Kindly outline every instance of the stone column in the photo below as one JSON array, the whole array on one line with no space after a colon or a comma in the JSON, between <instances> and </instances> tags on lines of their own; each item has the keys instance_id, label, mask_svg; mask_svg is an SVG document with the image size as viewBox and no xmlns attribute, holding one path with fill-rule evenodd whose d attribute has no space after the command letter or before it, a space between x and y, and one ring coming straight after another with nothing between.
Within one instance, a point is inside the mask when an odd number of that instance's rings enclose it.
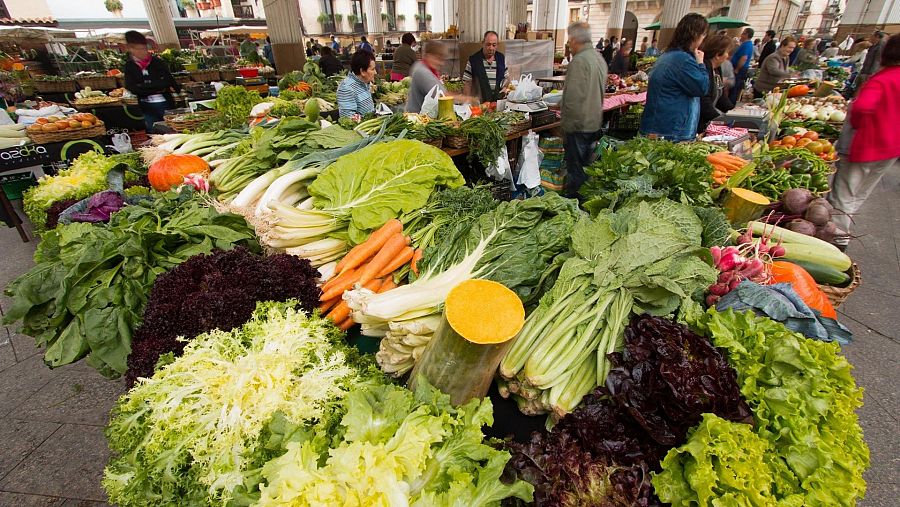
<instances>
[{"instance_id":1,"label":"stone column","mask_svg":"<svg viewBox=\"0 0 900 507\"><path fill-rule=\"evenodd\" d=\"M299 21L299 3L295 0L263 0L263 7L267 15L268 32L271 42L277 70L280 75L294 70L301 70L305 62L305 55Z\"/></svg>"},{"instance_id":2,"label":"stone column","mask_svg":"<svg viewBox=\"0 0 900 507\"><path fill-rule=\"evenodd\" d=\"M224 18L235 18L235 15L232 2L231 0L221 0L221 16Z\"/></svg>"},{"instance_id":3,"label":"stone column","mask_svg":"<svg viewBox=\"0 0 900 507\"><path fill-rule=\"evenodd\" d=\"M658 38L658 46L663 52L672 38L675 28L682 17L690 12L691 0L666 0L663 5L660 21L661 26Z\"/></svg>"},{"instance_id":4,"label":"stone column","mask_svg":"<svg viewBox=\"0 0 900 507\"><path fill-rule=\"evenodd\" d=\"M789 32L792 30L796 24L800 9L799 5L792 3L789 4L784 26L780 28ZM780 37L783 34L779 34Z\"/></svg>"},{"instance_id":5,"label":"stone column","mask_svg":"<svg viewBox=\"0 0 900 507\"><path fill-rule=\"evenodd\" d=\"M509 22L509 8L510 0L494 0L490 2L485 2L478 0L458 0L458 26L460 30L460 42L480 42L485 31L492 30L501 35L500 39L505 39L506 26Z\"/></svg>"},{"instance_id":6,"label":"stone column","mask_svg":"<svg viewBox=\"0 0 900 507\"><path fill-rule=\"evenodd\" d=\"M749 13L750 5L751 4L750 0L731 0L728 12L728 17L741 20L746 21Z\"/></svg>"},{"instance_id":7,"label":"stone column","mask_svg":"<svg viewBox=\"0 0 900 507\"><path fill-rule=\"evenodd\" d=\"M172 48L179 48L180 44L178 38L168 0L143 0L154 39L161 49Z\"/></svg>"},{"instance_id":8,"label":"stone column","mask_svg":"<svg viewBox=\"0 0 900 507\"><path fill-rule=\"evenodd\" d=\"M524 23L527 18L527 0L510 0L509 5L509 24L516 25L519 23Z\"/></svg>"},{"instance_id":9,"label":"stone column","mask_svg":"<svg viewBox=\"0 0 900 507\"><path fill-rule=\"evenodd\" d=\"M369 43L375 47L375 38L383 33L383 26L381 16L381 0L363 0L363 12L366 18L365 25L365 32L367 35Z\"/></svg>"},{"instance_id":10,"label":"stone column","mask_svg":"<svg viewBox=\"0 0 900 507\"><path fill-rule=\"evenodd\" d=\"M612 0L611 4L611 8L606 37L617 36L615 37L620 38L622 34L624 26L624 19L626 10L627 0Z\"/></svg>"}]
</instances>

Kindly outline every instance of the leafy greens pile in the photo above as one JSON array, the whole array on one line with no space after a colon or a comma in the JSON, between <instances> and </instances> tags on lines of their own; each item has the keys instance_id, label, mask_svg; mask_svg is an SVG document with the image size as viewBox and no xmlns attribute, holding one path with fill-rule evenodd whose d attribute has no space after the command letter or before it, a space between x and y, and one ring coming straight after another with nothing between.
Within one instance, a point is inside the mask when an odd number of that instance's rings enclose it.
<instances>
[{"instance_id":1,"label":"leafy greens pile","mask_svg":"<svg viewBox=\"0 0 900 507\"><path fill-rule=\"evenodd\" d=\"M702 224L690 207L665 199L653 201L632 201L615 212L604 210L594 219L581 219L571 234L571 254L563 264L555 284L528 318L523 329L500 365L500 374L507 382L504 388L517 395L520 409L529 414L552 413L558 418L572 411L584 396L603 383L610 368L606 355L621 348L624 329L632 314L669 315L679 310L688 311L697 307L696 301L716 278L718 271L707 263L707 250L701 247Z\"/></svg>"},{"instance_id":2,"label":"leafy greens pile","mask_svg":"<svg viewBox=\"0 0 900 507\"><path fill-rule=\"evenodd\" d=\"M712 167L706 159L707 149L689 144L655 140L639 137L616 146L607 147L596 162L585 168L588 179L580 191L586 200L584 207L594 215L607 206L614 209L633 197L654 198L664 197L687 204L705 206L712 205L711 190L711 180Z\"/></svg>"},{"instance_id":3,"label":"leafy greens pile","mask_svg":"<svg viewBox=\"0 0 900 507\"><path fill-rule=\"evenodd\" d=\"M134 154L106 156L95 151L88 151L74 160L69 168L61 170L57 175L41 178L37 185L26 190L23 195L23 209L38 233L44 230L47 223L48 211L55 202L73 200L70 204L99 192L107 189L107 173L121 162L133 167L139 166L139 156ZM135 179L134 175L129 172L125 174L128 179Z\"/></svg>"},{"instance_id":4,"label":"leafy greens pile","mask_svg":"<svg viewBox=\"0 0 900 507\"><path fill-rule=\"evenodd\" d=\"M232 250L214 252L208 255L196 255L168 272L157 277L149 296L141 325L136 329L128 362L127 381L132 385L139 377L151 377L158 360L165 354L180 356L188 340L202 333L217 329L228 331L248 321L259 302L297 300L304 311L311 312L317 307L321 292L315 283L319 274L307 260L284 254L261 256L240 247Z\"/></svg>"},{"instance_id":5,"label":"leafy greens pile","mask_svg":"<svg viewBox=\"0 0 900 507\"><path fill-rule=\"evenodd\" d=\"M309 439L288 443L286 453L265 465L262 472L265 483L261 488L260 507L296 505L407 505L423 507L478 507L499 506L501 500L512 497L531 502L533 487L521 479L507 484L500 479L510 454L483 443L482 426L491 424L493 419L491 401L475 399L460 407L453 407L448 396L421 382L415 393L401 387L379 386L361 389L348 394L341 403L345 415L331 445L326 439Z\"/></svg>"},{"instance_id":6,"label":"leafy greens pile","mask_svg":"<svg viewBox=\"0 0 900 507\"><path fill-rule=\"evenodd\" d=\"M375 367L344 343L342 334L326 320L295 309L296 300L282 303L261 303L248 323L231 331L217 330L198 336L185 347L184 355L161 368L150 379L143 379L117 403L106 432L114 455L106 468L103 483L112 503L123 506L166 505L225 505L230 499L245 506L258 496L259 468L282 452L283 440L327 434L340 418L333 406L350 392L384 380ZM305 431L303 427L315 425L315 431Z\"/></svg>"},{"instance_id":7,"label":"leafy greens pile","mask_svg":"<svg viewBox=\"0 0 900 507\"><path fill-rule=\"evenodd\" d=\"M323 171L307 189L313 200L314 207L332 216L336 221L347 224L346 236L354 245L363 242L370 233L389 220L423 207L435 189L442 187L454 188L464 185L464 180L448 155L441 150L418 141L396 140L391 142L375 144L341 157Z\"/></svg>"},{"instance_id":8,"label":"leafy greens pile","mask_svg":"<svg viewBox=\"0 0 900 507\"><path fill-rule=\"evenodd\" d=\"M711 309L692 323L712 338L715 346L724 350L730 363L736 369L741 392L754 412L754 432L770 446L767 453L777 455L765 474L780 505L853 505L865 492L864 470L869 467L869 450L865 443L855 410L862 405L862 390L856 387L849 362L839 352L839 344L809 339L768 318L756 316L753 312L737 313L733 311L721 312ZM717 468L702 481L688 481L674 467L675 472L657 477L653 481L660 491L669 491L663 501L689 501L728 477L725 469ZM733 454L743 452L739 446L727 451ZM667 464L677 467L678 457Z\"/></svg>"},{"instance_id":9,"label":"leafy greens pile","mask_svg":"<svg viewBox=\"0 0 900 507\"><path fill-rule=\"evenodd\" d=\"M625 331L625 353L611 355L615 367L606 380L606 385L587 397L580 407L560 420L548 434L535 433L530 442L508 444L514 453L509 466L511 472L535 485L537 504L544 506L659 506L649 480L649 471L659 469L659 462L666 450L685 441L688 428L698 423L703 413L714 413L734 421L750 421L749 409L740 396L734 372L727 364L719 351L685 326L663 318L646 316L635 318Z\"/></svg>"},{"instance_id":10,"label":"leafy greens pile","mask_svg":"<svg viewBox=\"0 0 900 507\"><path fill-rule=\"evenodd\" d=\"M490 190L484 187L471 188L464 186L434 192L425 206L408 214L401 218L404 223L404 229L410 236L414 245L419 248L426 249L451 233L454 227L461 222L467 222L494 209L499 205L499 201L495 200Z\"/></svg>"},{"instance_id":11,"label":"leafy greens pile","mask_svg":"<svg viewBox=\"0 0 900 507\"><path fill-rule=\"evenodd\" d=\"M178 193L159 194L156 199L129 206L114 214L108 224L73 223L45 233L35 255L35 267L8 285L5 293L14 299L4 318L5 325L22 320L22 332L36 338L38 346L45 346L45 361L51 368L68 364L87 356L88 363L107 377L117 377L125 372L133 331L140 322L147 295L156 277L194 255L241 245L258 248L252 230L241 216L219 213L205 206L189 189Z\"/></svg>"}]
</instances>

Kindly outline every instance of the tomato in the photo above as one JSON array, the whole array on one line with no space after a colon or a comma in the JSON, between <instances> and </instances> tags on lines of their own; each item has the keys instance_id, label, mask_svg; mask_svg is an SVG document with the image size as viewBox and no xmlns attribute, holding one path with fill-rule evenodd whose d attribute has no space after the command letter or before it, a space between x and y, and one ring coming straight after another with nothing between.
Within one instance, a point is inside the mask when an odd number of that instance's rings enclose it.
<instances>
[{"instance_id":1,"label":"tomato","mask_svg":"<svg viewBox=\"0 0 900 507\"><path fill-rule=\"evenodd\" d=\"M810 130L805 133L803 137L810 140L815 141L819 139L819 135L817 132L813 131Z\"/></svg>"},{"instance_id":2,"label":"tomato","mask_svg":"<svg viewBox=\"0 0 900 507\"><path fill-rule=\"evenodd\" d=\"M786 136L781 140L783 145L788 146L792 146L796 145L797 141L796 137L792 136Z\"/></svg>"},{"instance_id":3,"label":"tomato","mask_svg":"<svg viewBox=\"0 0 900 507\"><path fill-rule=\"evenodd\" d=\"M814 142L814 141L808 138L804 137L805 138L802 138L797 141L795 146L798 148L804 147Z\"/></svg>"},{"instance_id":4,"label":"tomato","mask_svg":"<svg viewBox=\"0 0 900 507\"><path fill-rule=\"evenodd\" d=\"M821 155L824 151L825 148L820 142L816 141L808 144L806 147L809 151L817 155Z\"/></svg>"}]
</instances>

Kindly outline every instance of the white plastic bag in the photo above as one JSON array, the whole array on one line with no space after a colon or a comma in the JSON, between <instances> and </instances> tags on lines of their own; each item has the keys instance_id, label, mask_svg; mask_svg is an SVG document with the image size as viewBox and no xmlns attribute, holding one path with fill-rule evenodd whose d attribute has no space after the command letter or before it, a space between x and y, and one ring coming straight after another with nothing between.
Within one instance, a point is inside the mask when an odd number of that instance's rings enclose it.
<instances>
[{"instance_id":1,"label":"white plastic bag","mask_svg":"<svg viewBox=\"0 0 900 507\"><path fill-rule=\"evenodd\" d=\"M125 133L120 133L111 136L112 145L107 145L107 147L121 154L124 153L129 153L133 151L131 140L129 134Z\"/></svg>"},{"instance_id":2,"label":"white plastic bag","mask_svg":"<svg viewBox=\"0 0 900 507\"><path fill-rule=\"evenodd\" d=\"M523 185L530 190L541 185L540 166L543 156L539 148L539 135L531 131L524 137L521 151L517 164L518 173L517 184Z\"/></svg>"},{"instance_id":3,"label":"white plastic bag","mask_svg":"<svg viewBox=\"0 0 900 507\"><path fill-rule=\"evenodd\" d=\"M512 182L511 168L509 163L507 147L504 145L496 162L486 169L486 174L493 179L497 181L509 180Z\"/></svg>"},{"instance_id":4,"label":"white plastic bag","mask_svg":"<svg viewBox=\"0 0 900 507\"><path fill-rule=\"evenodd\" d=\"M508 99L514 102L521 102L519 103L531 102L539 100L543 94L543 89L535 83L531 74L525 74L518 82L515 89L509 94Z\"/></svg>"},{"instance_id":5,"label":"white plastic bag","mask_svg":"<svg viewBox=\"0 0 900 507\"><path fill-rule=\"evenodd\" d=\"M393 114L391 108L382 102L379 102L375 110L375 114L379 116L385 116Z\"/></svg>"},{"instance_id":6,"label":"white plastic bag","mask_svg":"<svg viewBox=\"0 0 900 507\"><path fill-rule=\"evenodd\" d=\"M445 94L439 85L436 85L425 95L420 112L421 115L426 115L432 118L437 118L438 114L438 98Z\"/></svg>"},{"instance_id":7,"label":"white plastic bag","mask_svg":"<svg viewBox=\"0 0 900 507\"><path fill-rule=\"evenodd\" d=\"M471 117L471 110L469 106L464 104L454 104L454 112L458 115L463 122Z\"/></svg>"}]
</instances>

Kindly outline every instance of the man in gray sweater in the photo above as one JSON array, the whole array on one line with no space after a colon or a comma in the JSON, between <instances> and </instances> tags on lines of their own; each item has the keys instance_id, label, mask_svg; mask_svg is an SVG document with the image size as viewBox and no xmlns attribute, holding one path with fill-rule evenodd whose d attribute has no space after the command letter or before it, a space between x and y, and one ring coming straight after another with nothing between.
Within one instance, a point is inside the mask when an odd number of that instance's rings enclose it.
<instances>
[{"instance_id":1,"label":"man in gray sweater","mask_svg":"<svg viewBox=\"0 0 900 507\"><path fill-rule=\"evenodd\" d=\"M564 154L567 173L564 192L567 197L577 197L580 188L587 178L583 168L590 161L592 143L600 138L602 123L603 97L608 71L606 63L592 47L590 26L584 22L576 22L568 27L568 44L574 56L568 66L566 76L562 102L560 106L561 116L561 125L564 135Z\"/></svg>"}]
</instances>

